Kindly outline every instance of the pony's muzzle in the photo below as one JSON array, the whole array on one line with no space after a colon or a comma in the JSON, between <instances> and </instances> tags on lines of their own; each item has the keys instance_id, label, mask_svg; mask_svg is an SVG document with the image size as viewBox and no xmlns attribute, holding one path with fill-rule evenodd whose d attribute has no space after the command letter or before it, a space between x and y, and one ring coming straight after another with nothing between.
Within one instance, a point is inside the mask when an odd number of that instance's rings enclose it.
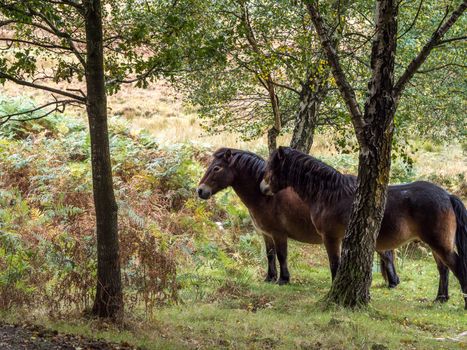
<instances>
[{"instance_id":1,"label":"pony's muzzle","mask_svg":"<svg viewBox=\"0 0 467 350\"><path fill-rule=\"evenodd\" d=\"M198 187L197 192L198 196L202 199L206 199L205 200L210 198L212 194L212 190L209 185L202 184Z\"/></svg>"},{"instance_id":2,"label":"pony's muzzle","mask_svg":"<svg viewBox=\"0 0 467 350\"><path fill-rule=\"evenodd\" d=\"M273 193L270 188L269 184L263 179L260 184L260 191L265 195L272 196L273 194Z\"/></svg>"}]
</instances>

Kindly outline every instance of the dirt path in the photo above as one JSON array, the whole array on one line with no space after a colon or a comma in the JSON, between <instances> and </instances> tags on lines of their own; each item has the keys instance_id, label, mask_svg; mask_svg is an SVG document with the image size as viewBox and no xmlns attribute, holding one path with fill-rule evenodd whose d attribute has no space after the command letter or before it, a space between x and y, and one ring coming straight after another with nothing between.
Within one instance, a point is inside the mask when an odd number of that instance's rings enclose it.
<instances>
[{"instance_id":1,"label":"dirt path","mask_svg":"<svg viewBox=\"0 0 467 350\"><path fill-rule=\"evenodd\" d=\"M55 331L49 330L39 326L31 325L10 325L0 324L0 349L5 350L135 350L137 349L127 344L113 344L98 340L89 339L82 337L73 335L61 334Z\"/></svg>"}]
</instances>

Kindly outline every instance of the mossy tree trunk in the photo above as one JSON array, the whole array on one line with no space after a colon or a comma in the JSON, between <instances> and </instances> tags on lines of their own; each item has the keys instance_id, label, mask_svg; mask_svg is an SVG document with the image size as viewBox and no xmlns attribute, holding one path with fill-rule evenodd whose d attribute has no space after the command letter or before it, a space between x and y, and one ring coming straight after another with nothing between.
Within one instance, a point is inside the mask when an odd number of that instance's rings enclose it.
<instances>
[{"instance_id":1,"label":"mossy tree trunk","mask_svg":"<svg viewBox=\"0 0 467 350\"><path fill-rule=\"evenodd\" d=\"M373 41L371 60L372 78L369 84L369 93L362 116L354 92L345 79L338 60L330 60L332 69L351 114L360 148L358 176L356 195L352 207L350 218L343 241L341 262L327 298L330 302L349 307L365 305L369 302L372 277L372 265L376 239L384 213L391 158L391 147L393 132L393 122L396 106L396 101L393 95L394 79L394 61L396 49L397 27L397 3L393 0L378 0L376 7L376 34ZM307 5L327 54L335 59L337 54L322 20L313 6Z\"/></svg>"},{"instance_id":2,"label":"mossy tree trunk","mask_svg":"<svg viewBox=\"0 0 467 350\"><path fill-rule=\"evenodd\" d=\"M396 102L393 95L394 79L394 67L397 37L397 17L398 7L395 0L382 0L377 2L376 15L376 23L377 33L373 42L371 60L372 78L369 85L369 95L365 104L363 119L364 123L356 130L360 148L359 153L359 163L357 189L351 212L349 223L345 232L341 262L331 289L328 295L329 301L351 307L368 304L370 297L370 289L372 278L372 266L376 240L384 213L391 160L391 147L394 127L393 123L396 107Z\"/></svg>"}]
</instances>

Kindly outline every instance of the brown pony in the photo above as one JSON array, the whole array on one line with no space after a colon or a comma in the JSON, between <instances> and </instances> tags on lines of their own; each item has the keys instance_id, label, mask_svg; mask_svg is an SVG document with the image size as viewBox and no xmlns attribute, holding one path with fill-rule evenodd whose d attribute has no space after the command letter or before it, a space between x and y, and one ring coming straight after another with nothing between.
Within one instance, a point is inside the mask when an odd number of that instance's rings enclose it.
<instances>
[{"instance_id":1,"label":"brown pony","mask_svg":"<svg viewBox=\"0 0 467 350\"><path fill-rule=\"evenodd\" d=\"M290 238L301 242L315 244L322 244L322 238L317 232L311 221L308 207L290 187L281 191L274 197L263 195L260 190L259 185L262 179L266 165L265 160L254 153L228 148L221 148L214 153L212 161L201 180L197 191L200 198L207 199L218 192L232 185L234 190L248 209L255 227L258 231L262 233L265 241L268 264L268 269L266 281L275 282L277 278L276 265L276 253L280 267L279 285L289 283L290 277L287 265L287 239ZM399 283L399 279L395 271L392 252L381 254L382 274L388 282L390 288L394 287Z\"/></svg>"},{"instance_id":2,"label":"brown pony","mask_svg":"<svg viewBox=\"0 0 467 350\"><path fill-rule=\"evenodd\" d=\"M407 184L389 186L385 211L375 248L379 252L394 249L409 241L417 239L423 241L431 247L440 274L438 294L436 300L442 302L448 300L448 274L450 269L460 281L467 310L467 210L460 199L430 182L419 181ZM301 198L308 203L312 220L317 230L322 237L329 257L333 277L339 264L341 244L348 221L356 187L356 177L342 174L338 171L313 157L292 149L281 147L271 154L263 180L260 186L263 193L278 194L285 188L292 187Z\"/></svg>"}]
</instances>

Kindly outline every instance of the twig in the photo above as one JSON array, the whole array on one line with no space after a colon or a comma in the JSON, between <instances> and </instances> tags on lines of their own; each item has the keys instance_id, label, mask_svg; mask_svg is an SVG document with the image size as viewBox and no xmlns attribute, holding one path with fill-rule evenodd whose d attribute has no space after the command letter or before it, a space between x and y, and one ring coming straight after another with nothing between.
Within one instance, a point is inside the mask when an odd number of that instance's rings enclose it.
<instances>
[{"instance_id":1,"label":"twig","mask_svg":"<svg viewBox=\"0 0 467 350\"><path fill-rule=\"evenodd\" d=\"M5 124L10 121L27 121L40 119L45 117L55 112L63 113L66 105L70 104L77 103L77 101L73 99L67 100L57 100L53 102L50 102L35 108L29 110L0 116L0 119L5 119L0 122L0 126ZM34 114L32 113L36 112L53 105L54 107L53 109L41 115L28 118L23 118L19 119L13 118L20 116L30 114Z\"/></svg>"},{"instance_id":2,"label":"twig","mask_svg":"<svg viewBox=\"0 0 467 350\"><path fill-rule=\"evenodd\" d=\"M444 16L437 29L432 35L428 42L424 46L419 53L410 63L404 72L398 80L395 86L394 91L394 97L398 99L406 85L420 67L426 60L428 56L435 46L438 45L441 39L444 35L454 24L460 17L463 13L467 7L467 0L464 0L455 11L454 10L448 20L444 22L444 20L447 16L447 14Z\"/></svg>"},{"instance_id":3,"label":"twig","mask_svg":"<svg viewBox=\"0 0 467 350\"><path fill-rule=\"evenodd\" d=\"M423 2L425 0L420 0L420 2L415 16L412 22L406 30L399 36L396 38L398 39L402 38L405 35L412 29L416 22L419 16Z\"/></svg>"},{"instance_id":4,"label":"twig","mask_svg":"<svg viewBox=\"0 0 467 350\"><path fill-rule=\"evenodd\" d=\"M7 74L2 71L0 71L0 79L6 79L11 81L19 85L26 86L47 91L61 95L65 96L66 97L72 98L79 102L86 103L87 99L84 97L77 95L61 90L46 86L25 81L21 79L19 79L11 75Z\"/></svg>"}]
</instances>

